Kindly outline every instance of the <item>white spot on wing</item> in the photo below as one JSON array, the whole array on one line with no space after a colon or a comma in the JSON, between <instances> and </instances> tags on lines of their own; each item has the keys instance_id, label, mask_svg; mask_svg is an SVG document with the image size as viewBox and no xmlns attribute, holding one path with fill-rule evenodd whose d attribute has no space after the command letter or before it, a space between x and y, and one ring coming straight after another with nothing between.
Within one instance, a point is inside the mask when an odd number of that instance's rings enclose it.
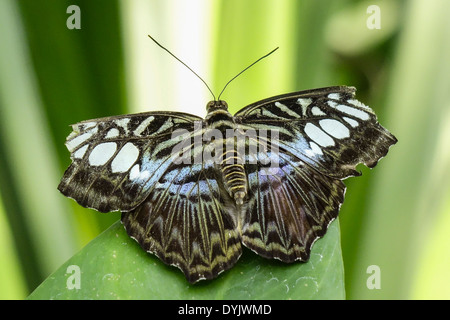
<instances>
[{"instance_id":1,"label":"white spot on wing","mask_svg":"<svg viewBox=\"0 0 450 320\"><path fill-rule=\"evenodd\" d=\"M82 134L66 142L66 145L69 151L71 152L77 147L81 144L85 142L87 140L95 133L94 131L90 131ZM69 138L71 137L69 134Z\"/></svg>"},{"instance_id":2,"label":"white spot on wing","mask_svg":"<svg viewBox=\"0 0 450 320\"><path fill-rule=\"evenodd\" d=\"M330 99L339 100L340 98L340 94L338 93L332 93L328 95L329 100Z\"/></svg>"},{"instance_id":3,"label":"white spot on wing","mask_svg":"<svg viewBox=\"0 0 450 320\"><path fill-rule=\"evenodd\" d=\"M131 169L129 175L130 180L136 180L138 179L142 181L143 179L144 181L146 180L150 177L150 173L148 170L140 171L140 166L139 164L135 164ZM158 184L155 186L158 187Z\"/></svg>"},{"instance_id":4,"label":"white spot on wing","mask_svg":"<svg viewBox=\"0 0 450 320\"><path fill-rule=\"evenodd\" d=\"M326 115L321 109L315 106L311 109L312 114L316 116L322 116Z\"/></svg>"},{"instance_id":5,"label":"white spot on wing","mask_svg":"<svg viewBox=\"0 0 450 320\"><path fill-rule=\"evenodd\" d=\"M139 155L139 149L135 145L130 142L127 142L118 153L113 160L111 164L111 169L113 173L121 172L125 172L131 168L131 167L136 161Z\"/></svg>"},{"instance_id":6,"label":"white spot on wing","mask_svg":"<svg viewBox=\"0 0 450 320\"><path fill-rule=\"evenodd\" d=\"M360 124L355 120L347 117L343 117L344 120L348 123L354 128L358 126Z\"/></svg>"},{"instance_id":7,"label":"white spot on wing","mask_svg":"<svg viewBox=\"0 0 450 320\"><path fill-rule=\"evenodd\" d=\"M329 100L328 102L327 100L327 104L332 108L336 108L338 104L334 101Z\"/></svg>"},{"instance_id":8,"label":"white spot on wing","mask_svg":"<svg viewBox=\"0 0 450 320\"><path fill-rule=\"evenodd\" d=\"M345 105L338 105L337 104L336 109L342 112L346 113L362 120L367 120L370 118L369 115L365 112L358 109L353 108Z\"/></svg>"},{"instance_id":9,"label":"white spot on wing","mask_svg":"<svg viewBox=\"0 0 450 320\"><path fill-rule=\"evenodd\" d=\"M307 134L309 138L318 144L323 147L332 146L335 144L333 139L327 134L318 127L311 123L307 123L305 126L304 130L306 134Z\"/></svg>"},{"instance_id":10,"label":"white spot on wing","mask_svg":"<svg viewBox=\"0 0 450 320\"><path fill-rule=\"evenodd\" d=\"M95 122L84 122L86 123L82 123L84 129L86 130L92 128L98 124Z\"/></svg>"},{"instance_id":11,"label":"white spot on wing","mask_svg":"<svg viewBox=\"0 0 450 320\"><path fill-rule=\"evenodd\" d=\"M343 124L337 120L333 119L324 119L319 121L319 123L321 127L325 132L334 137L338 139L341 139L346 138L350 136L350 132L348 128Z\"/></svg>"},{"instance_id":12,"label":"white spot on wing","mask_svg":"<svg viewBox=\"0 0 450 320\"><path fill-rule=\"evenodd\" d=\"M331 101L327 101L327 102L329 106L354 117L358 118L362 120L367 120L370 118L368 113L367 115L367 113L363 111L349 106L337 104L336 102L329 100Z\"/></svg>"},{"instance_id":13,"label":"white spot on wing","mask_svg":"<svg viewBox=\"0 0 450 320\"><path fill-rule=\"evenodd\" d=\"M276 116L276 115L272 113L268 110L264 108L262 110L262 115L274 118L278 118L278 116Z\"/></svg>"},{"instance_id":14,"label":"white spot on wing","mask_svg":"<svg viewBox=\"0 0 450 320\"><path fill-rule=\"evenodd\" d=\"M88 144L86 144L86 145L82 147L75 152L73 156L75 156L73 157L79 159L83 158L83 157L85 153L88 148Z\"/></svg>"},{"instance_id":15,"label":"white spot on wing","mask_svg":"<svg viewBox=\"0 0 450 320\"><path fill-rule=\"evenodd\" d=\"M108 142L106 143L102 143L96 146L91 152L89 156L89 161L90 165L95 166L99 166L105 164L114 154L117 148L117 147L116 143L112 142Z\"/></svg>"},{"instance_id":16,"label":"white spot on wing","mask_svg":"<svg viewBox=\"0 0 450 320\"><path fill-rule=\"evenodd\" d=\"M304 115L306 115L306 111L308 107L312 102L312 99L308 98L299 98L297 101L297 103L301 105L302 109L303 116Z\"/></svg>"},{"instance_id":17,"label":"white spot on wing","mask_svg":"<svg viewBox=\"0 0 450 320\"><path fill-rule=\"evenodd\" d=\"M140 124L133 132L134 135L139 136L142 134L142 133L154 119L154 116L150 116L143 121Z\"/></svg>"},{"instance_id":18,"label":"white spot on wing","mask_svg":"<svg viewBox=\"0 0 450 320\"><path fill-rule=\"evenodd\" d=\"M126 135L128 135L128 124L130 120L130 118L120 118L122 119L118 119L114 120L114 123L118 126L123 128L125 132Z\"/></svg>"},{"instance_id":19,"label":"white spot on wing","mask_svg":"<svg viewBox=\"0 0 450 320\"><path fill-rule=\"evenodd\" d=\"M299 98L297 101L297 103L305 107L309 106L312 102L312 99L308 98Z\"/></svg>"},{"instance_id":20,"label":"white spot on wing","mask_svg":"<svg viewBox=\"0 0 450 320\"><path fill-rule=\"evenodd\" d=\"M106 133L108 134L104 137L108 139L109 138L114 138L119 136L119 130L116 128L112 128Z\"/></svg>"},{"instance_id":21,"label":"white spot on wing","mask_svg":"<svg viewBox=\"0 0 450 320\"><path fill-rule=\"evenodd\" d=\"M130 180L134 180L139 178L140 174L140 165L138 164L136 164L131 168L129 176Z\"/></svg>"},{"instance_id":22,"label":"white spot on wing","mask_svg":"<svg viewBox=\"0 0 450 320\"><path fill-rule=\"evenodd\" d=\"M291 110L285 105L279 102L275 102L275 106L279 108L282 111L291 116L295 118L298 118L299 115Z\"/></svg>"},{"instance_id":23,"label":"white spot on wing","mask_svg":"<svg viewBox=\"0 0 450 320\"><path fill-rule=\"evenodd\" d=\"M316 154L323 155L322 150L316 143L312 142L310 142L310 146L312 151Z\"/></svg>"}]
</instances>

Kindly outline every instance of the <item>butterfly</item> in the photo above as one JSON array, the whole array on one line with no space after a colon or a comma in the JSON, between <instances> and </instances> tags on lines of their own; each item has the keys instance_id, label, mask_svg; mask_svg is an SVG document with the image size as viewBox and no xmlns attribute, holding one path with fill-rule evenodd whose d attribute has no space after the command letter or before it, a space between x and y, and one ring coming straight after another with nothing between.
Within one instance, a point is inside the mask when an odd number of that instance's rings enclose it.
<instances>
[{"instance_id":1,"label":"butterfly","mask_svg":"<svg viewBox=\"0 0 450 320\"><path fill-rule=\"evenodd\" d=\"M313 243L325 234L329 225L337 216L344 197L346 187L342 180L362 174L355 168L361 162L372 169L398 139L379 124L373 111L355 98L355 87L334 86L279 95L256 102L243 108L233 116L229 113L227 103L221 99L208 102L206 119L180 112L148 112L83 121L72 126L73 131L67 138L66 145L71 154L72 163L65 172L58 188L64 195L75 200L84 207L96 209L101 212L122 211L121 220L129 236L137 241L144 250L154 254L165 263L180 268L190 283L214 278L237 263L244 245L262 257L288 262L308 261Z\"/></svg>"}]
</instances>

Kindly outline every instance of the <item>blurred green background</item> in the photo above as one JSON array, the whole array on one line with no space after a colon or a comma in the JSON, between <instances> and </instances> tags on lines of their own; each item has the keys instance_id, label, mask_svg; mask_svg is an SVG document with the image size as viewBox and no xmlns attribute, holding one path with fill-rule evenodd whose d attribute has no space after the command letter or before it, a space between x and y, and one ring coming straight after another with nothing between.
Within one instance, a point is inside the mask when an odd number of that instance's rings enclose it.
<instances>
[{"instance_id":1,"label":"blurred green background","mask_svg":"<svg viewBox=\"0 0 450 320\"><path fill-rule=\"evenodd\" d=\"M233 112L250 103L273 95L323 86L350 85L357 87L357 97L377 113L380 123L391 131L399 141L373 171L361 166L364 176L347 180L348 191L340 215L342 246L345 269L347 299L450 299L450 99L450 2L446 0L385 0L381 1L325 0L170 0L71 0L0 0L0 299L23 299L65 261L119 218L119 214L102 214L83 208L59 194L56 187L70 159L64 144L72 123L92 118L151 110L177 110L204 116L206 103L212 98L204 85L184 67L155 45L146 35L151 34L202 76L217 93L234 74L278 45L281 49L230 84L223 97ZM381 289L367 288L368 266L377 265L381 273ZM68 29L73 15L69 5L77 5L81 11L80 29Z\"/></svg>"}]
</instances>

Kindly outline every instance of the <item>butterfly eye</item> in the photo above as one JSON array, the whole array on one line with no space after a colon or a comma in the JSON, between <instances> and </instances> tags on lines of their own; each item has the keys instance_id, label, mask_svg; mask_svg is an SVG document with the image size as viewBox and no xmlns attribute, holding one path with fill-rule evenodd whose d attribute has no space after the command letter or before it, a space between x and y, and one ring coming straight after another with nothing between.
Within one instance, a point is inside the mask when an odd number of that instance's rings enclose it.
<instances>
[{"instance_id":1,"label":"butterfly eye","mask_svg":"<svg viewBox=\"0 0 450 320\"><path fill-rule=\"evenodd\" d=\"M228 109L228 105L225 101L221 100L218 101L221 107L222 108L227 110Z\"/></svg>"},{"instance_id":2,"label":"butterfly eye","mask_svg":"<svg viewBox=\"0 0 450 320\"><path fill-rule=\"evenodd\" d=\"M208 113L210 109L215 106L216 101L211 101L206 105L206 109Z\"/></svg>"}]
</instances>

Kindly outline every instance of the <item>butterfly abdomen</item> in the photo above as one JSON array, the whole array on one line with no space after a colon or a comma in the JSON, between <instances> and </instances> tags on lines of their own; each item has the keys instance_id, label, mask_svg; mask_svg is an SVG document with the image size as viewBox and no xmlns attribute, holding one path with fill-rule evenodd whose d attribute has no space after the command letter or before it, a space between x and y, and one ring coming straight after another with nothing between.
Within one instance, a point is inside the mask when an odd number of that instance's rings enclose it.
<instances>
[{"instance_id":1,"label":"butterfly abdomen","mask_svg":"<svg viewBox=\"0 0 450 320\"><path fill-rule=\"evenodd\" d=\"M209 103L208 115L206 117L206 121L207 125L211 131L216 131L216 135L220 135L221 139L216 141L216 143L222 144L220 149L222 150L221 156L219 158L220 168L222 176L222 180L224 187L227 192L237 205L242 205L247 192L247 179L243 164L243 156L238 150L238 145L236 141L235 129L236 125L233 116L228 112L226 103L223 100Z\"/></svg>"},{"instance_id":2,"label":"butterfly abdomen","mask_svg":"<svg viewBox=\"0 0 450 320\"><path fill-rule=\"evenodd\" d=\"M243 165L243 161L241 156L235 148L234 150L226 150L223 155L221 166L221 170L224 184L225 188L231 197L233 198L237 205L243 205L243 200L247 193L247 183L246 174Z\"/></svg>"}]
</instances>

